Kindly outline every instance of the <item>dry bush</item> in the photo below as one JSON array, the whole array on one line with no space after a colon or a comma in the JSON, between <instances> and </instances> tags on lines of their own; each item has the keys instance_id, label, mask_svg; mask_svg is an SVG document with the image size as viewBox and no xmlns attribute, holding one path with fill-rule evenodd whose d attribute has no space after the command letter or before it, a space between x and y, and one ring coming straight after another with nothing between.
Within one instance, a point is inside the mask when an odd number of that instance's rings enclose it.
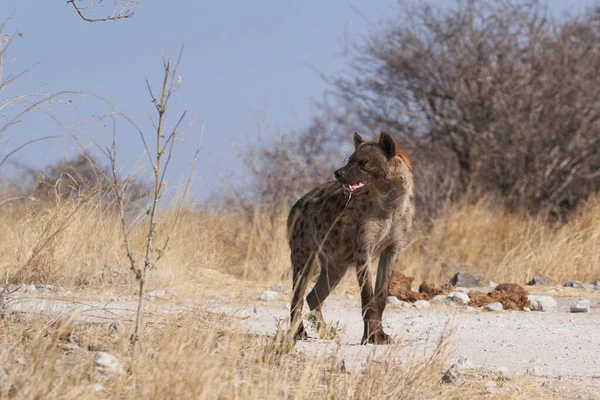
<instances>
[{"instance_id":1,"label":"dry bush","mask_svg":"<svg viewBox=\"0 0 600 400\"><path fill-rule=\"evenodd\" d=\"M481 202L474 205L456 205L447 213L436 220L427 234L416 236L414 241L400 261L400 266L407 274L417 276L417 280L433 281L438 283L447 282L452 275L459 270L466 270L487 279L492 279L497 282L509 282L524 283L535 275L545 275L558 284L573 279L591 282L600 279L600 257L596 249L600 239L600 197L593 197L584 203L563 225L551 225L544 218L512 214Z\"/></svg>"},{"instance_id":2,"label":"dry bush","mask_svg":"<svg viewBox=\"0 0 600 400\"><path fill-rule=\"evenodd\" d=\"M403 3L397 16L373 28L369 38L356 46L349 57L350 74L337 76L332 82L337 100L333 111L349 128L370 131L389 130L403 137L413 157L422 215L435 215L440 206L468 195L478 198L483 194L491 195L511 210L550 211L552 216L563 216L575 209L579 201L600 190L600 86L597 79L597 71L600 65L600 10L592 7L576 17L553 20L543 0L501 1L459 0L445 8L427 2Z\"/></svg>"}]
</instances>

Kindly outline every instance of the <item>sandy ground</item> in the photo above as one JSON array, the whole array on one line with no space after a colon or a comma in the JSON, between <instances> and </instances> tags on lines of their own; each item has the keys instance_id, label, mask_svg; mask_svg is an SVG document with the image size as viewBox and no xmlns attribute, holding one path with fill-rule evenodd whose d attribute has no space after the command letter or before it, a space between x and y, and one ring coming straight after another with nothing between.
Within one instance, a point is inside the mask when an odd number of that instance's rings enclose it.
<instances>
[{"instance_id":1,"label":"sandy ground","mask_svg":"<svg viewBox=\"0 0 600 400\"><path fill-rule=\"evenodd\" d=\"M576 290L555 298L559 305L558 309L545 312L504 311L492 312L439 305L424 310L388 305L384 317L385 329L401 347L403 357L410 359L429 356L441 335L450 333L448 365L460 359L471 369L497 370L510 377L528 376L546 381L553 385L573 388L574 398L600 398L600 300L582 290ZM272 335L276 332L278 321L288 319L290 291L281 285L246 288L243 294L233 296L216 291L192 298L177 298L168 292L148 298L148 321L159 321L191 308L198 308L208 312L230 317L226 321L236 321L235 329L252 334ZM335 340L320 340L308 323L310 339L297 344L294 351L305 353L340 352L347 369L359 372L369 356L384 356L388 346L359 345L362 332L359 295L340 290L332 295L325 304L323 311L327 322L337 324L341 330ZM88 322L107 323L115 319L132 320L135 307L135 296L116 296L109 292L95 293L27 293L15 292L9 299L10 311L53 315L66 312L77 311L79 319ZM569 306L576 298L591 298L591 313L569 313ZM270 301L259 301L260 293L267 288L278 292L277 298Z\"/></svg>"}]
</instances>

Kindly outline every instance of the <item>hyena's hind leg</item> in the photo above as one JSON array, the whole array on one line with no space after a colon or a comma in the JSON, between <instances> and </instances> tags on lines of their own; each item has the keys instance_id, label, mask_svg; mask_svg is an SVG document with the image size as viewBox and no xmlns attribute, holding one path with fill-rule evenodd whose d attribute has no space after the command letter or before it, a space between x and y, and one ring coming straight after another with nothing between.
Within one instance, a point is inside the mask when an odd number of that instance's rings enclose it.
<instances>
[{"instance_id":1,"label":"hyena's hind leg","mask_svg":"<svg viewBox=\"0 0 600 400\"><path fill-rule=\"evenodd\" d=\"M323 317L322 310L322 305L325 300L340 282L347 270L348 266L330 265L332 264L321 261L321 267L320 274L314 287L306 298L309 308L313 312L316 319L316 326L320 337L327 337L327 325Z\"/></svg>"},{"instance_id":2,"label":"hyena's hind leg","mask_svg":"<svg viewBox=\"0 0 600 400\"><path fill-rule=\"evenodd\" d=\"M292 249L292 271L293 285L292 289L293 293L290 309L290 330L295 331L294 336L294 340L303 340L307 338L307 334L302 319L302 312L304 301L304 294L310 278L316 265L316 261L313 254L306 255L302 252L296 252Z\"/></svg>"}]
</instances>

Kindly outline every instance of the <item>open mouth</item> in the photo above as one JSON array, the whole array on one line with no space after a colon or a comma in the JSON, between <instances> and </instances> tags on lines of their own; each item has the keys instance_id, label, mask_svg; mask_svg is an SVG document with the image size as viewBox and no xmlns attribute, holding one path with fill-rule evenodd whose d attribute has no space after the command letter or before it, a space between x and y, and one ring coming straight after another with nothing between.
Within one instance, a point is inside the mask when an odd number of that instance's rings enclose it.
<instances>
[{"instance_id":1,"label":"open mouth","mask_svg":"<svg viewBox=\"0 0 600 400\"><path fill-rule=\"evenodd\" d=\"M350 193L354 192L359 189L363 188L367 183L366 181L362 181L364 182L360 182L353 184L347 184L343 185L345 191Z\"/></svg>"}]
</instances>

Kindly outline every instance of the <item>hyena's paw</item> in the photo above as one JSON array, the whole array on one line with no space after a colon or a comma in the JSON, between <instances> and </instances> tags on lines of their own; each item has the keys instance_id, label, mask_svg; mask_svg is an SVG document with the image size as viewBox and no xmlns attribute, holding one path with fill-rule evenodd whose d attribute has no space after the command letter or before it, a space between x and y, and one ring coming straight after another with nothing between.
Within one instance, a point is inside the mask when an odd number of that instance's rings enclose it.
<instances>
[{"instance_id":1,"label":"hyena's paw","mask_svg":"<svg viewBox=\"0 0 600 400\"><path fill-rule=\"evenodd\" d=\"M392 338L382 330L378 330L373 332L367 336L367 332L363 335L362 344L366 344L385 345L392 344Z\"/></svg>"}]
</instances>

